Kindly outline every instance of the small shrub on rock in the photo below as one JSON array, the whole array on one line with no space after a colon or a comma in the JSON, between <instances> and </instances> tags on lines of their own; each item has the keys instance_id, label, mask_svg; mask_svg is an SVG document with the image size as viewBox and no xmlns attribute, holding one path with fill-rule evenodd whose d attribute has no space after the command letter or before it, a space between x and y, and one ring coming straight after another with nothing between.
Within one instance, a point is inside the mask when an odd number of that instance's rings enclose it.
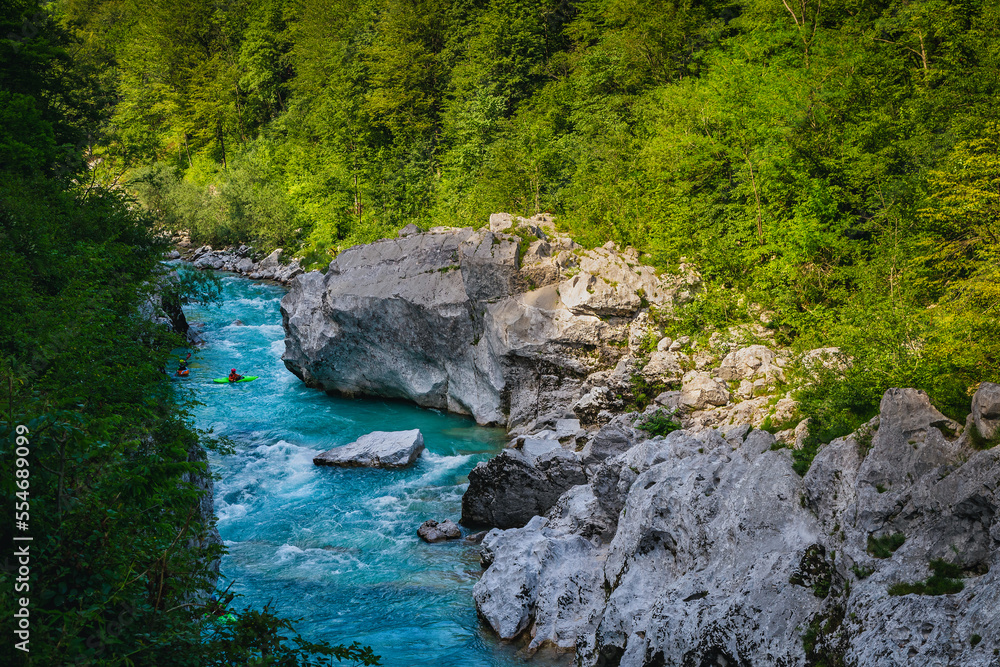
<instances>
[{"instance_id":1,"label":"small shrub on rock","mask_svg":"<svg viewBox=\"0 0 1000 667\"><path fill-rule=\"evenodd\" d=\"M680 424L672 419L673 415L663 410L658 410L635 425L637 428L644 431L653 436L664 436L672 432L681 428Z\"/></svg>"},{"instance_id":2,"label":"small shrub on rock","mask_svg":"<svg viewBox=\"0 0 1000 667\"><path fill-rule=\"evenodd\" d=\"M888 589L888 594L894 596L911 594L926 595L943 595L959 593L964 589L964 584L960 579L962 571L960 566L941 559L934 559L930 564L932 575L926 580L922 582L901 582L891 585Z\"/></svg>"},{"instance_id":3,"label":"small shrub on rock","mask_svg":"<svg viewBox=\"0 0 1000 667\"><path fill-rule=\"evenodd\" d=\"M988 439L982 436L974 423L970 425L969 436L970 434L970 445L977 450L985 450L990 449L1000 444L1000 436Z\"/></svg>"},{"instance_id":4,"label":"small shrub on rock","mask_svg":"<svg viewBox=\"0 0 1000 667\"><path fill-rule=\"evenodd\" d=\"M869 554L874 557L883 559L888 558L905 542L905 536L901 531L893 534L877 537L869 535L866 549Z\"/></svg>"}]
</instances>

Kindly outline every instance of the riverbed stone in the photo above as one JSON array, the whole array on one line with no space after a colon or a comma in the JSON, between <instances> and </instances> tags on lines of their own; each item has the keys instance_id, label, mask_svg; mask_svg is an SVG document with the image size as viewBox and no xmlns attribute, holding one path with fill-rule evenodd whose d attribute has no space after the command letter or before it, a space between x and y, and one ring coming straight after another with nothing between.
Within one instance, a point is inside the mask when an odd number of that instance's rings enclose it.
<instances>
[{"instance_id":1,"label":"riverbed stone","mask_svg":"<svg viewBox=\"0 0 1000 667\"><path fill-rule=\"evenodd\" d=\"M421 432L417 429L391 432L377 431L362 436L352 443L331 449L313 458L314 464L344 467L400 468L413 464L424 449L424 441Z\"/></svg>"},{"instance_id":2,"label":"riverbed stone","mask_svg":"<svg viewBox=\"0 0 1000 667\"><path fill-rule=\"evenodd\" d=\"M461 538L461 530L458 525L449 519L440 522L433 520L428 520L421 524L417 532L419 537L426 542L431 543L457 539Z\"/></svg>"}]
</instances>

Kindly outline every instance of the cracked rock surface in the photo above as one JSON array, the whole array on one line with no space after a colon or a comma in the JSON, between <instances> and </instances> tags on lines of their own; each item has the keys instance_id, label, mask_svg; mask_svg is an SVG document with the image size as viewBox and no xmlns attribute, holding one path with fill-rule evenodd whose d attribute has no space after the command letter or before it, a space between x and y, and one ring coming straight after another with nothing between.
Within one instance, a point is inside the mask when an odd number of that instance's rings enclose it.
<instances>
[{"instance_id":1,"label":"cracked rock surface","mask_svg":"<svg viewBox=\"0 0 1000 667\"><path fill-rule=\"evenodd\" d=\"M576 651L578 665L811 665L822 659L862 667L916 665L999 665L995 645L1000 634L1000 524L997 520L1000 450L973 450L967 435L956 436L953 422L936 411L921 391L889 390L883 398L880 416L856 434L823 447L803 479L793 471L788 449L772 449L773 435L755 429L683 431L652 439L617 425L609 437L631 437L633 446L588 468L587 481L564 492L549 509L520 528L491 531L484 540L484 575L473 591L479 613L504 639L527 635L529 651L547 646ZM891 585L926 582L936 558L955 565L960 591L940 595L888 593ZM894 551L877 553L871 542L890 535L902 536Z\"/></svg>"}]
</instances>

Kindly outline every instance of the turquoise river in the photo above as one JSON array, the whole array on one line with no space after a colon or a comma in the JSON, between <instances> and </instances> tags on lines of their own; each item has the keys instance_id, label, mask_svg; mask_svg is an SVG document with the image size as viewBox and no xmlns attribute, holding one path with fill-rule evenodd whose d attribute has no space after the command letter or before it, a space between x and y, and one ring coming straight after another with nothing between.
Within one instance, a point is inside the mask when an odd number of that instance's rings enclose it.
<instances>
[{"instance_id":1,"label":"turquoise river","mask_svg":"<svg viewBox=\"0 0 1000 667\"><path fill-rule=\"evenodd\" d=\"M186 308L189 320L201 327L208 344L191 358L191 376L179 381L199 403L193 410L197 426L232 440L236 453L210 456L213 469L219 476L214 490L219 531L229 552L222 560L220 587L239 593L235 607L271 605L281 615L303 619L294 626L305 638L338 644L358 641L373 648L386 666L497 667L524 664L517 647L498 641L478 620L470 592L481 573L478 547L462 541L430 545L419 540L415 530L425 519L458 519L469 470L500 450L504 441L503 430L478 427L472 420L394 401L337 398L304 386L280 361L284 346L279 306L285 288L222 274L224 289L222 305ZM322 468L311 463L314 454L350 442L369 431L420 428L428 448L413 467L400 471ZM212 383L212 378L225 376L233 366L243 375L259 375L259 380L233 385ZM538 655L530 663L541 666L565 664L564 659Z\"/></svg>"}]
</instances>

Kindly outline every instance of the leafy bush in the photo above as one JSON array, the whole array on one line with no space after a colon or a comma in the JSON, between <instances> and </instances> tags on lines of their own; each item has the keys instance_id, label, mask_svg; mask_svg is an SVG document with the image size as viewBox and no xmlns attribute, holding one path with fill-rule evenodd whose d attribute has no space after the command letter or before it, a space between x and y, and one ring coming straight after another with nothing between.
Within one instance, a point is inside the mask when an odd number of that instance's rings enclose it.
<instances>
[{"instance_id":1,"label":"leafy bush","mask_svg":"<svg viewBox=\"0 0 1000 667\"><path fill-rule=\"evenodd\" d=\"M67 33L45 13L51 7L32 2L0 4L0 34L9 35L30 15L32 22L31 48L7 40L0 47L0 154L0 265L4 270L0 294L0 493L7 507L31 499L31 664L69 664L193 666L314 664L314 654L372 662L375 656L359 647L335 647L286 638L292 624L265 611L242 611L231 628L209 628L199 601L216 584L212 564L225 550L211 538L213 517L201 514L208 471L203 447L212 446L191 425L182 399L162 372L172 349L184 343L180 337L150 320L147 305L159 279L165 243L153 231L158 222L118 187L103 187L98 179L101 160L84 165L73 137L99 132L91 105L101 100L90 70L71 59ZM171 309L188 299L211 299L217 288L210 279L181 277L163 288L164 306ZM185 194L176 171L151 169L147 177L151 207L169 216L176 206L156 203L156 198ZM63 161L42 151L30 155L9 142L9 130L19 132L18 143L40 149L65 141L75 158ZM16 449L29 445L30 486L18 486L13 471ZM40 111L7 128L10 89L23 96L16 108ZM18 605L12 595L0 596L0 614L11 619ZM15 570L0 570L0 587L14 591ZM14 159L43 160L27 170Z\"/></svg>"},{"instance_id":2,"label":"leafy bush","mask_svg":"<svg viewBox=\"0 0 1000 667\"><path fill-rule=\"evenodd\" d=\"M657 396L668 389L664 383L658 382L650 383L641 375L637 374L632 376L629 391L629 396L626 397L626 410L631 411L639 411L644 409Z\"/></svg>"},{"instance_id":3,"label":"leafy bush","mask_svg":"<svg viewBox=\"0 0 1000 667\"><path fill-rule=\"evenodd\" d=\"M948 562L943 559L935 559L929 564L932 574L926 581L909 583L901 582L891 585L888 589L888 594L894 596L911 594L926 595L941 595L954 594L960 592L964 589L964 583L959 579L962 575L962 570L960 566Z\"/></svg>"},{"instance_id":4,"label":"leafy bush","mask_svg":"<svg viewBox=\"0 0 1000 667\"><path fill-rule=\"evenodd\" d=\"M642 420L636 423L636 428L645 431L653 436L664 436L672 432L681 428L681 424L673 420L673 414L661 409L657 409L655 413L649 415Z\"/></svg>"},{"instance_id":5,"label":"leafy bush","mask_svg":"<svg viewBox=\"0 0 1000 667\"><path fill-rule=\"evenodd\" d=\"M977 428L975 423L971 423L969 429L970 443L973 448L979 450L985 450L990 449L1000 444L1000 434L991 439L984 438Z\"/></svg>"},{"instance_id":6,"label":"leafy bush","mask_svg":"<svg viewBox=\"0 0 1000 667\"><path fill-rule=\"evenodd\" d=\"M905 541L905 535L901 532L891 534L876 538L873 534L868 536L866 551L874 557L882 559L889 558Z\"/></svg>"},{"instance_id":7,"label":"leafy bush","mask_svg":"<svg viewBox=\"0 0 1000 667\"><path fill-rule=\"evenodd\" d=\"M669 317L661 316L657 319L663 327L665 334L675 338L685 335L695 336L701 334L708 329L721 329L729 326L746 322L750 320L745 303L745 298L734 290L710 285L702 291L696 294L691 301L675 309Z\"/></svg>"},{"instance_id":8,"label":"leafy bush","mask_svg":"<svg viewBox=\"0 0 1000 667\"><path fill-rule=\"evenodd\" d=\"M874 431L871 427L864 425L855 432L855 440L859 457L860 459L864 459L867 454L871 449L874 435Z\"/></svg>"}]
</instances>

